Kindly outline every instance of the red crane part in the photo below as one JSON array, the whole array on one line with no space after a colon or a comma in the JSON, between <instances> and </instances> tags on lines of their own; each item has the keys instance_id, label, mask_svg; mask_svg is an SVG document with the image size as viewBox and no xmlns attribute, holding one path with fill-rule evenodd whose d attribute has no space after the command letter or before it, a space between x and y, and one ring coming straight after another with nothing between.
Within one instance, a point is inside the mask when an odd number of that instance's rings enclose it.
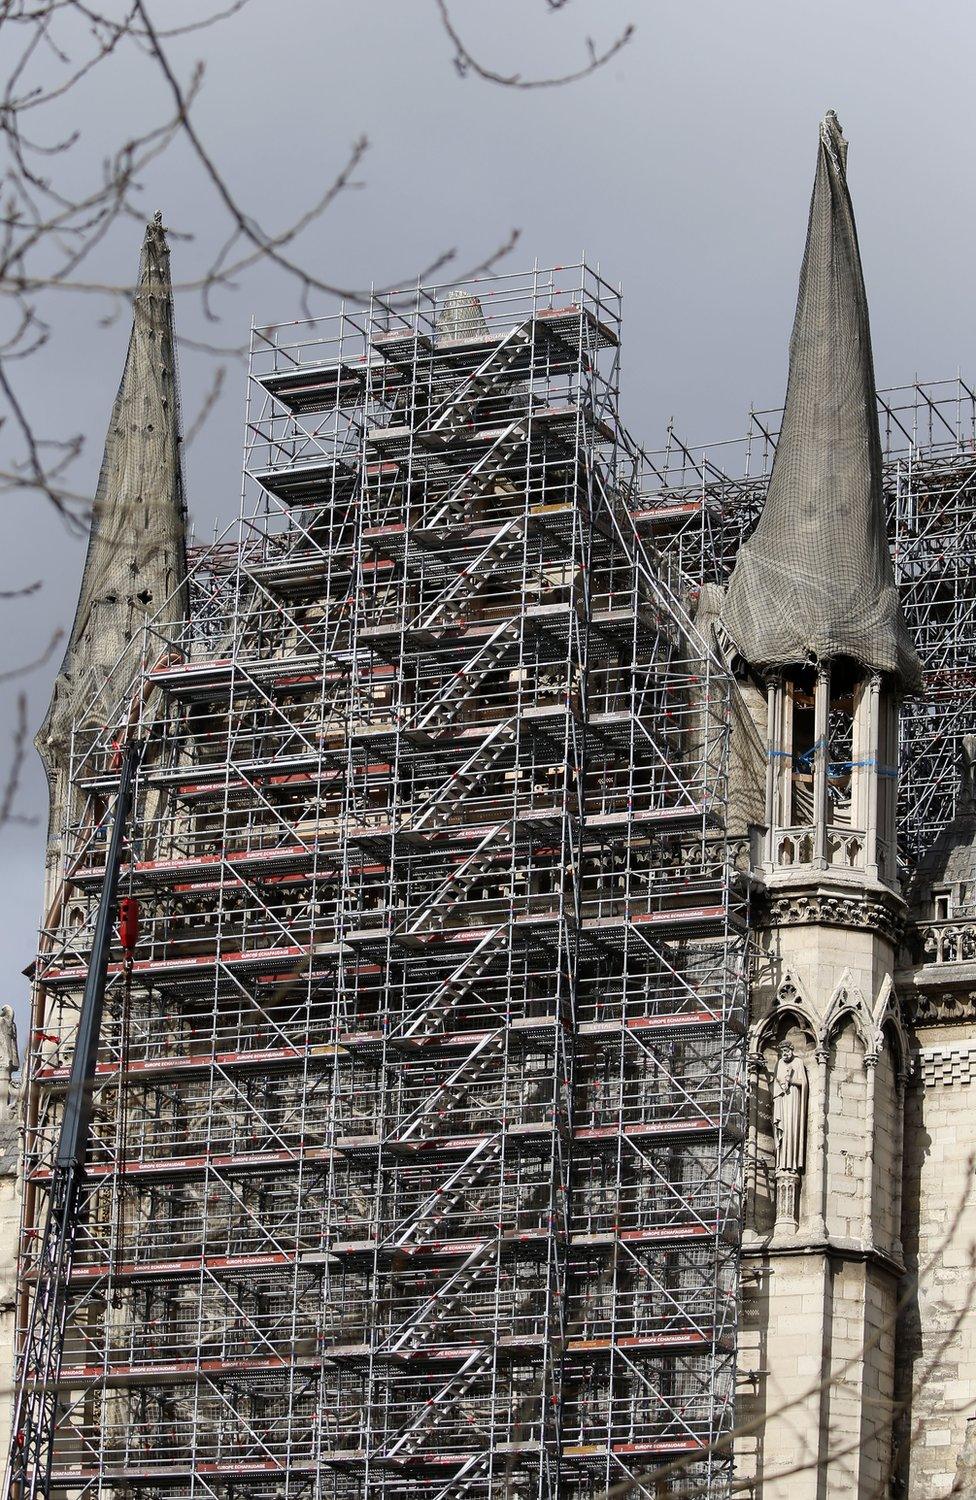
<instances>
[{"instance_id":1,"label":"red crane part","mask_svg":"<svg viewBox=\"0 0 976 1500\"><path fill-rule=\"evenodd\" d=\"M139 905L137 899L130 897L124 897L119 904L118 933L120 943L126 955L131 955L137 945L139 934Z\"/></svg>"}]
</instances>

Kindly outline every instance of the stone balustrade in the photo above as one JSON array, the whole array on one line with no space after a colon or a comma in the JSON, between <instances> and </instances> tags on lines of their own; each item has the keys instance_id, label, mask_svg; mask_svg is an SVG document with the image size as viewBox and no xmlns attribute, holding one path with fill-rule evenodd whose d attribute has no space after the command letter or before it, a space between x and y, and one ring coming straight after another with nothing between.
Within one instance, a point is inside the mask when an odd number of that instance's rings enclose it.
<instances>
[{"instance_id":1,"label":"stone balustrade","mask_svg":"<svg viewBox=\"0 0 976 1500\"><path fill-rule=\"evenodd\" d=\"M825 856L828 867L838 869L862 869L865 861L866 832L848 827L828 825L826 832ZM781 829L777 835L774 852L775 864L779 867L813 865L815 855L815 827L811 825Z\"/></svg>"},{"instance_id":2,"label":"stone balustrade","mask_svg":"<svg viewBox=\"0 0 976 1500\"><path fill-rule=\"evenodd\" d=\"M922 928L921 933L925 963L959 963L976 961L976 920L959 919L933 923Z\"/></svg>"}]
</instances>

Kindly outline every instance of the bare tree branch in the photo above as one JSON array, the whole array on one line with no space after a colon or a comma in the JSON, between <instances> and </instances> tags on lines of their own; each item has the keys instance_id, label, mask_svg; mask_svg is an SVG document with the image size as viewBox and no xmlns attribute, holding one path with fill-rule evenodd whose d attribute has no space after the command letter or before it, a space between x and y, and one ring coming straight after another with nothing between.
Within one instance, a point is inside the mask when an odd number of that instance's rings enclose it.
<instances>
[{"instance_id":1,"label":"bare tree branch","mask_svg":"<svg viewBox=\"0 0 976 1500\"><path fill-rule=\"evenodd\" d=\"M501 86L523 90L557 87L576 82L590 75L605 65L629 43L637 29L632 23L602 52L597 51L591 39L587 37L585 43L589 59L584 66L563 75L532 78L525 78L519 73L503 74L489 68L476 58L460 36L445 0L434 0L442 25L454 48L454 65L462 78L470 72L484 80ZM547 0L550 11L562 9L568 0Z\"/></svg>"},{"instance_id":2,"label":"bare tree branch","mask_svg":"<svg viewBox=\"0 0 976 1500\"><path fill-rule=\"evenodd\" d=\"M206 394L200 410L185 434L183 440L183 448L188 449L202 430L222 391L226 375L226 366L222 365L217 367L210 388Z\"/></svg>"},{"instance_id":3,"label":"bare tree branch","mask_svg":"<svg viewBox=\"0 0 976 1500\"><path fill-rule=\"evenodd\" d=\"M64 636L64 631L60 628L55 631L43 653L33 660L16 668L0 673L0 683L7 682L27 675L44 665L49 661L55 649Z\"/></svg>"},{"instance_id":4,"label":"bare tree branch","mask_svg":"<svg viewBox=\"0 0 976 1500\"><path fill-rule=\"evenodd\" d=\"M36 593L43 587L42 580L35 580L34 582L11 590L0 590L0 600L10 600L20 598L27 597Z\"/></svg>"},{"instance_id":5,"label":"bare tree branch","mask_svg":"<svg viewBox=\"0 0 976 1500\"><path fill-rule=\"evenodd\" d=\"M15 814L13 809L20 783L28 737L27 697L23 692L17 696L17 715L13 735L13 748L7 775L0 796L0 829L12 822L34 822Z\"/></svg>"},{"instance_id":6,"label":"bare tree branch","mask_svg":"<svg viewBox=\"0 0 976 1500\"><path fill-rule=\"evenodd\" d=\"M347 287L300 260L296 241L343 196L362 184L356 176L368 149L364 135L355 140L331 182L282 228L269 231L232 191L194 116L205 67L199 59L182 83L166 46L170 39L210 29L245 10L252 0L229 0L184 25L158 26L146 0L129 0L112 15L91 0L0 0L0 19L10 60L0 91L0 141L5 152L4 194L0 195L0 296L12 330L0 335L0 395L9 412L8 442L14 438L18 452L0 468L0 489L29 489L43 496L77 532L87 525L88 501L66 485L67 471L83 450L82 438L40 432L16 383L12 367L43 349L51 333L38 300L55 293L109 295L119 309L139 290L82 273L113 226L122 218L145 219L140 193L146 169L179 138L184 139L230 224L227 236L201 274L173 288L198 293L204 316L215 321L214 293L233 290L237 276L266 260L297 284L302 315L311 316L311 296L364 300L368 288ZM78 129L44 138L50 106L59 106L102 67L129 65L133 49L149 62L170 96L169 116L119 142L98 176L79 191L73 165L82 134ZM396 301L395 287L430 279L457 258L449 247L431 258L426 266L395 278L382 296ZM462 276L475 276L493 268L515 245L519 231L513 231ZM181 344L206 354L237 357L240 351L203 340L183 338Z\"/></svg>"}]
</instances>

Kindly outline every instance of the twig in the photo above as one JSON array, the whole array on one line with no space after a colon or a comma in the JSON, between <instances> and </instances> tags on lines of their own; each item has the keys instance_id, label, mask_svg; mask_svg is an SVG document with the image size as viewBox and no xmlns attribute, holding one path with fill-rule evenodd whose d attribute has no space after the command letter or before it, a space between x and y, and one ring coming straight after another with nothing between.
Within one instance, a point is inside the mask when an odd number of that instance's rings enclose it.
<instances>
[{"instance_id":1,"label":"twig","mask_svg":"<svg viewBox=\"0 0 976 1500\"><path fill-rule=\"evenodd\" d=\"M55 631L42 655L30 662L13 669L0 673L0 683L4 683L29 674L47 663L64 634L63 630L60 628Z\"/></svg>"},{"instance_id":2,"label":"twig","mask_svg":"<svg viewBox=\"0 0 976 1500\"><path fill-rule=\"evenodd\" d=\"M523 90L558 87L573 83L585 78L604 66L630 42L637 29L632 22L603 53L598 53L591 39L585 38L589 59L585 66L562 75L531 78L525 78L519 73L503 74L489 68L478 60L463 41L452 19L446 0L434 0L443 28L454 46L454 64L459 74L464 77L469 71L484 80L501 86ZM566 0L548 0L550 10L561 9Z\"/></svg>"},{"instance_id":3,"label":"twig","mask_svg":"<svg viewBox=\"0 0 976 1500\"><path fill-rule=\"evenodd\" d=\"M10 767L0 797L0 829L12 821L27 821L14 817L13 807L19 786L26 749L28 733L27 706L27 695L22 692L17 696L17 714L13 737L13 748Z\"/></svg>"}]
</instances>

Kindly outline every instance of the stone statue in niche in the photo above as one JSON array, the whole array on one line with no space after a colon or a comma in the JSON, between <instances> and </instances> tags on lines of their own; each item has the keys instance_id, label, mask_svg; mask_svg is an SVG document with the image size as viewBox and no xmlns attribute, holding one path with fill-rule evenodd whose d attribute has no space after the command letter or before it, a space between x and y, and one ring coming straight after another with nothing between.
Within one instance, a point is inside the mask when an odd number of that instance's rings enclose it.
<instances>
[{"instance_id":1,"label":"stone statue in niche","mask_svg":"<svg viewBox=\"0 0 976 1500\"><path fill-rule=\"evenodd\" d=\"M806 1068L801 1058L797 1057L792 1043L787 1040L781 1043L773 1078L773 1117L777 1170L801 1171L805 1165L808 1082Z\"/></svg>"},{"instance_id":2,"label":"stone statue in niche","mask_svg":"<svg viewBox=\"0 0 976 1500\"><path fill-rule=\"evenodd\" d=\"M959 756L960 779L958 802L959 809L969 811L976 807L976 735L968 734L962 737Z\"/></svg>"},{"instance_id":3,"label":"stone statue in niche","mask_svg":"<svg viewBox=\"0 0 976 1500\"><path fill-rule=\"evenodd\" d=\"M807 1068L789 1040L781 1042L772 1081L772 1104L776 1170L776 1228L795 1232L798 1224L798 1196L799 1178L805 1166L808 1089Z\"/></svg>"}]
</instances>

